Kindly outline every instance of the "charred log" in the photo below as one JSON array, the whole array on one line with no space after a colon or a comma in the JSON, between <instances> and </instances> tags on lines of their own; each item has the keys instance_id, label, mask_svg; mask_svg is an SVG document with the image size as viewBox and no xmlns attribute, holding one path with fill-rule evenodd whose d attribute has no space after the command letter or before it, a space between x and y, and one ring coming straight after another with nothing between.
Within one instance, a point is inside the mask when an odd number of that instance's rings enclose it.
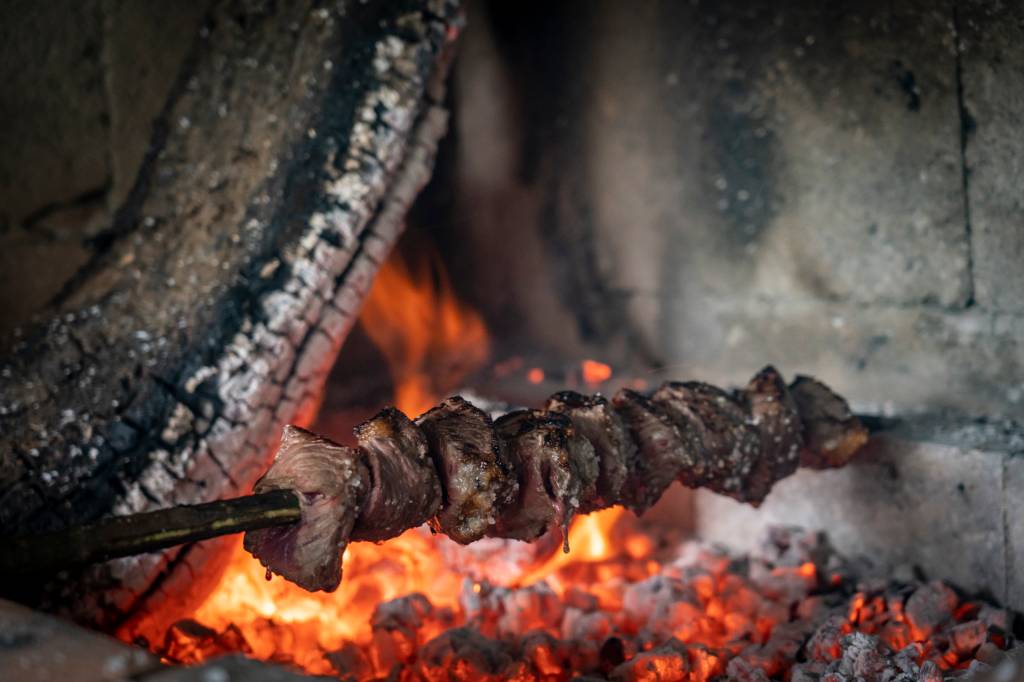
<instances>
[{"instance_id":1,"label":"charred log","mask_svg":"<svg viewBox=\"0 0 1024 682\"><path fill-rule=\"evenodd\" d=\"M377 268L401 229L404 212L429 175L436 142L445 129L442 80L459 19L455 0L409 0L331 5L225 0L214 4L170 98L134 189L100 242L97 256L69 283L44 320L6 340L0 380L0 534L43 532L104 517L221 498L248 490L263 468L283 423L308 423L326 374ZM85 619L112 623L134 608L162 577L202 560L201 552L189 548L108 563L46 588L50 599Z\"/></svg>"}]
</instances>

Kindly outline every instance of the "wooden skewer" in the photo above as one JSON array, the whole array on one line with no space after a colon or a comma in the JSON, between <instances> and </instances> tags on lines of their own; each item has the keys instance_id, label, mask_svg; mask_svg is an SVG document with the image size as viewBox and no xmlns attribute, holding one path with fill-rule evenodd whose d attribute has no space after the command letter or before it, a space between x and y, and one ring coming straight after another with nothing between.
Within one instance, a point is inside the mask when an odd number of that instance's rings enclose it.
<instances>
[{"instance_id":1,"label":"wooden skewer","mask_svg":"<svg viewBox=\"0 0 1024 682\"><path fill-rule=\"evenodd\" d=\"M37 572L50 572L74 566L168 548L177 545L244 531L296 523L301 517L299 499L295 492L288 490L273 490L268 492L225 500L109 518L90 525L73 527L55 532L0 540L0 574L20 575Z\"/></svg>"},{"instance_id":2,"label":"wooden skewer","mask_svg":"<svg viewBox=\"0 0 1024 682\"><path fill-rule=\"evenodd\" d=\"M161 510L108 518L89 525L71 527L57 532L0 539L0 575L48 574L61 569L169 548L178 545L230 534L298 523L302 516L298 493L292 490L277 489L226 500L193 505L184 505ZM882 426L879 420L861 416L860 420L873 431ZM826 419L821 428L826 428L830 422Z\"/></svg>"}]
</instances>

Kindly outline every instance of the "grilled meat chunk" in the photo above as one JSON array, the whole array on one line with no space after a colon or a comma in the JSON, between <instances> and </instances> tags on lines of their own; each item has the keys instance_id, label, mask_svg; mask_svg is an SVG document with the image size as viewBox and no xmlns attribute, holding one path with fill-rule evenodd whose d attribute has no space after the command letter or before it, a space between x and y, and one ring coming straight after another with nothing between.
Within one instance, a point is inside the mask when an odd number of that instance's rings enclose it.
<instances>
[{"instance_id":1,"label":"grilled meat chunk","mask_svg":"<svg viewBox=\"0 0 1024 682\"><path fill-rule=\"evenodd\" d=\"M244 547L270 570L310 591L335 591L341 580L341 556L352 533L360 505L369 488L369 474L357 451L337 444L295 426L285 426L280 447L270 469L255 483L254 492L261 493L276 489L295 490L299 496L302 518L297 524L250 531L244 536Z\"/></svg>"},{"instance_id":2,"label":"grilled meat chunk","mask_svg":"<svg viewBox=\"0 0 1024 682\"><path fill-rule=\"evenodd\" d=\"M868 431L853 414L847 402L822 383L813 378L799 375L788 388L801 417L804 447L801 452L800 465L810 468L822 469L844 466L849 460L868 440Z\"/></svg>"},{"instance_id":3,"label":"grilled meat chunk","mask_svg":"<svg viewBox=\"0 0 1024 682\"><path fill-rule=\"evenodd\" d=\"M416 420L416 424L423 432L441 482L443 497L441 509L431 521L432 528L447 535L458 543L467 544L483 537L494 524L502 510L514 499L518 486L514 472L504 459L492 421L487 414L459 396L446 400Z\"/></svg>"},{"instance_id":4,"label":"grilled meat chunk","mask_svg":"<svg viewBox=\"0 0 1024 682\"><path fill-rule=\"evenodd\" d=\"M352 537L359 540L381 541L398 535L406 530L423 524L435 514L441 505L442 497L440 482L432 460L428 453L427 441L422 431L401 412L394 408L388 408L355 428L356 438L365 455L370 474L370 487Z\"/></svg>"},{"instance_id":5,"label":"grilled meat chunk","mask_svg":"<svg viewBox=\"0 0 1024 682\"><path fill-rule=\"evenodd\" d=\"M623 419L637 448L637 455L630 468L630 474L622 489L621 502L639 515L655 503L667 487L683 472L693 467L697 460L696 453L688 450L682 434L672 418L663 408L641 394L628 389L622 389L613 398L613 406Z\"/></svg>"},{"instance_id":6,"label":"grilled meat chunk","mask_svg":"<svg viewBox=\"0 0 1024 682\"><path fill-rule=\"evenodd\" d=\"M547 410L563 414L570 419L576 431L593 445L598 462L599 472L596 484L596 496L583 499L580 512L589 512L617 504L629 472L629 465L636 457L636 448L622 419L614 410L609 402L600 395L586 396L573 391L564 391L551 396L545 406Z\"/></svg>"},{"instance_id":7,"label":"grilled meat chunk","mask_svg":"<svg viewBox=\"0 0 1024 682\"><path fill-rule=\"evenodd\" d=\"M795 403L781 376L774 367L767 366L752 378L743 392L743 398L750 415L750 420L760 434L759 455L744 482L744 500L757 507L769 493L775 482L795 472L799 464L799 454L803 441L801 422Z\"/></svg>"},{"instance_id":8,"label":"grilled meat chunk","mask_svg":"<svg viewBox=\"0 0 1024 682\"><path fill-rule=\"evenodd\" d=\"M577 433L569 419L561 414L536 410L520 410L506 415L494 423L500 440L504 443L507 460L518 473L518 495L499 518L491 536L523 540L534 540L556 525L566 530L573 515L580 506L584 493L593 491L598 474L597 459L590 442Z\"/></svg>"},{"instance_id":9,"label":"grilled meat chunk","mask_svg":"<svg viewBox=\"0 0 1024 682\"><path fill-rule=\"evenodd\" d=\"M654 393L653 400L697 436L696 465L699 476L689 477L685 472L681 480L688 485L699 485L739 499L744 499L744 483L757 461L760 437L756 429L749 423L747 411L721 389L699 382L666 382Z\"/></svg>"}]
</instances>

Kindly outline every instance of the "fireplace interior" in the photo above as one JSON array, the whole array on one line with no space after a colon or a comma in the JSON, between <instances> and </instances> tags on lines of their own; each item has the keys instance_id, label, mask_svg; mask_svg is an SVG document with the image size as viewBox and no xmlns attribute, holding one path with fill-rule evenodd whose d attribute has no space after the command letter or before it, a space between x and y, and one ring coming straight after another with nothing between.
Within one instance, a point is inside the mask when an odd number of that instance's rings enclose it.
<instances>
[{"instance_id":1,"label":"fireplace interior","mask_svg":"<svg viewBox=\"0 0 1024 682\"><path fill-rule=\"evenodd\" d=\"M279 3L251 0L155 3L92 1L1 8L0 267L0 534L8 540L0 602L0 680L201 680L728 680L805 682L1024 679L1024 235L1019 187L1024 179L1024 10L1010 2L686 2L427 0ZM637 427L622 495L596 504L559 492L554 469L605 486L605 456L589 445L594 472L554 460L540 468L542 500L565 500L545 533L526 542L507 531L510 501L493 504L488 536L462 545L440 518L458 492L431 440L433 493L402 470L371 469L366 486L399 479L387 505L354 502L336 590L308 591L261 565L239 532L102 561L50 567L19 563L21 541L45 545L104 520L252 495L291 423L371 462L365 425L389 405L414 420L456 394L489 415L485 433L502 433L502 414L547 405L545 447L566 434L547 398L563 390L607 396L615 419L632 414L619 396L653 396L645 409L668 420L656 391L668 381L698 381L722 387L697 425L738 413L732 433L765 434L749 378L768 366L825 382L871 438L850 457L811 464L808 407L793 407L802 467L779 464L762 502L746 469L730 484L681 472L642 514L629 489L657 473ZM372 517L421 496L435 506L403 532L372 536ZM523 431L494 437L496 462L507 462ZM718 456L743 458L740 436L727 435ZM530 474L521 462L505 471L524 491ZM323 493L298 496L304 520ZM675 443L712 461L700 439ZM792 404L796 384L782 385L779 404ZM761 462L778 442L758 441Z\"/></svg>"}]
</instances>

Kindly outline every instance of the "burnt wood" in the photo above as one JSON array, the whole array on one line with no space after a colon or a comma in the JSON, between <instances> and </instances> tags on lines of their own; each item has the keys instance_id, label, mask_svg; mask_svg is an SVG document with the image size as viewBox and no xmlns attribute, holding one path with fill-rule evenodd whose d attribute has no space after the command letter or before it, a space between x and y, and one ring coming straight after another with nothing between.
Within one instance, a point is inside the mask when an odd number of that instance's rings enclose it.
<instances>
[{"instance_id":1,"label":"burnt wood","mask_svg":"<svg viewBox=\"0 0 1024 682\"><path fill-rule=\"evenodd\" d=\"M444 132L443 80L461 20L456 0L408 0L337 3L220 0L213 3L162 114L133 191L97 243L97 255L69 284L38 323L0 342L0 535L43 533L119 515L219 499L247 492L265 465L284 423L309 423L327 373L376 271L402 228L405 211L430 174L437 141ZM205 547L193 546L109 562L42 586L5 583L3 593L101 625L114 626L180 570L201 576Z\"/></svg>"},{"instance_id":2,"label":"burnt wood","mask_svg":"<svg viewBox=\"0 0 1024 682\"><path fill-rule=\"evenodd\" d=\"M44 572L157 550L228 534L295 523L301 519L301 510L297 494L291 491L279 489L259 494L190 506L182 506L121 517L114 517L92 524L40 535L19 537L0 541L5 550L0 557L0 575L16 575L40 571Z\"/></svg>"}]
</instances>

